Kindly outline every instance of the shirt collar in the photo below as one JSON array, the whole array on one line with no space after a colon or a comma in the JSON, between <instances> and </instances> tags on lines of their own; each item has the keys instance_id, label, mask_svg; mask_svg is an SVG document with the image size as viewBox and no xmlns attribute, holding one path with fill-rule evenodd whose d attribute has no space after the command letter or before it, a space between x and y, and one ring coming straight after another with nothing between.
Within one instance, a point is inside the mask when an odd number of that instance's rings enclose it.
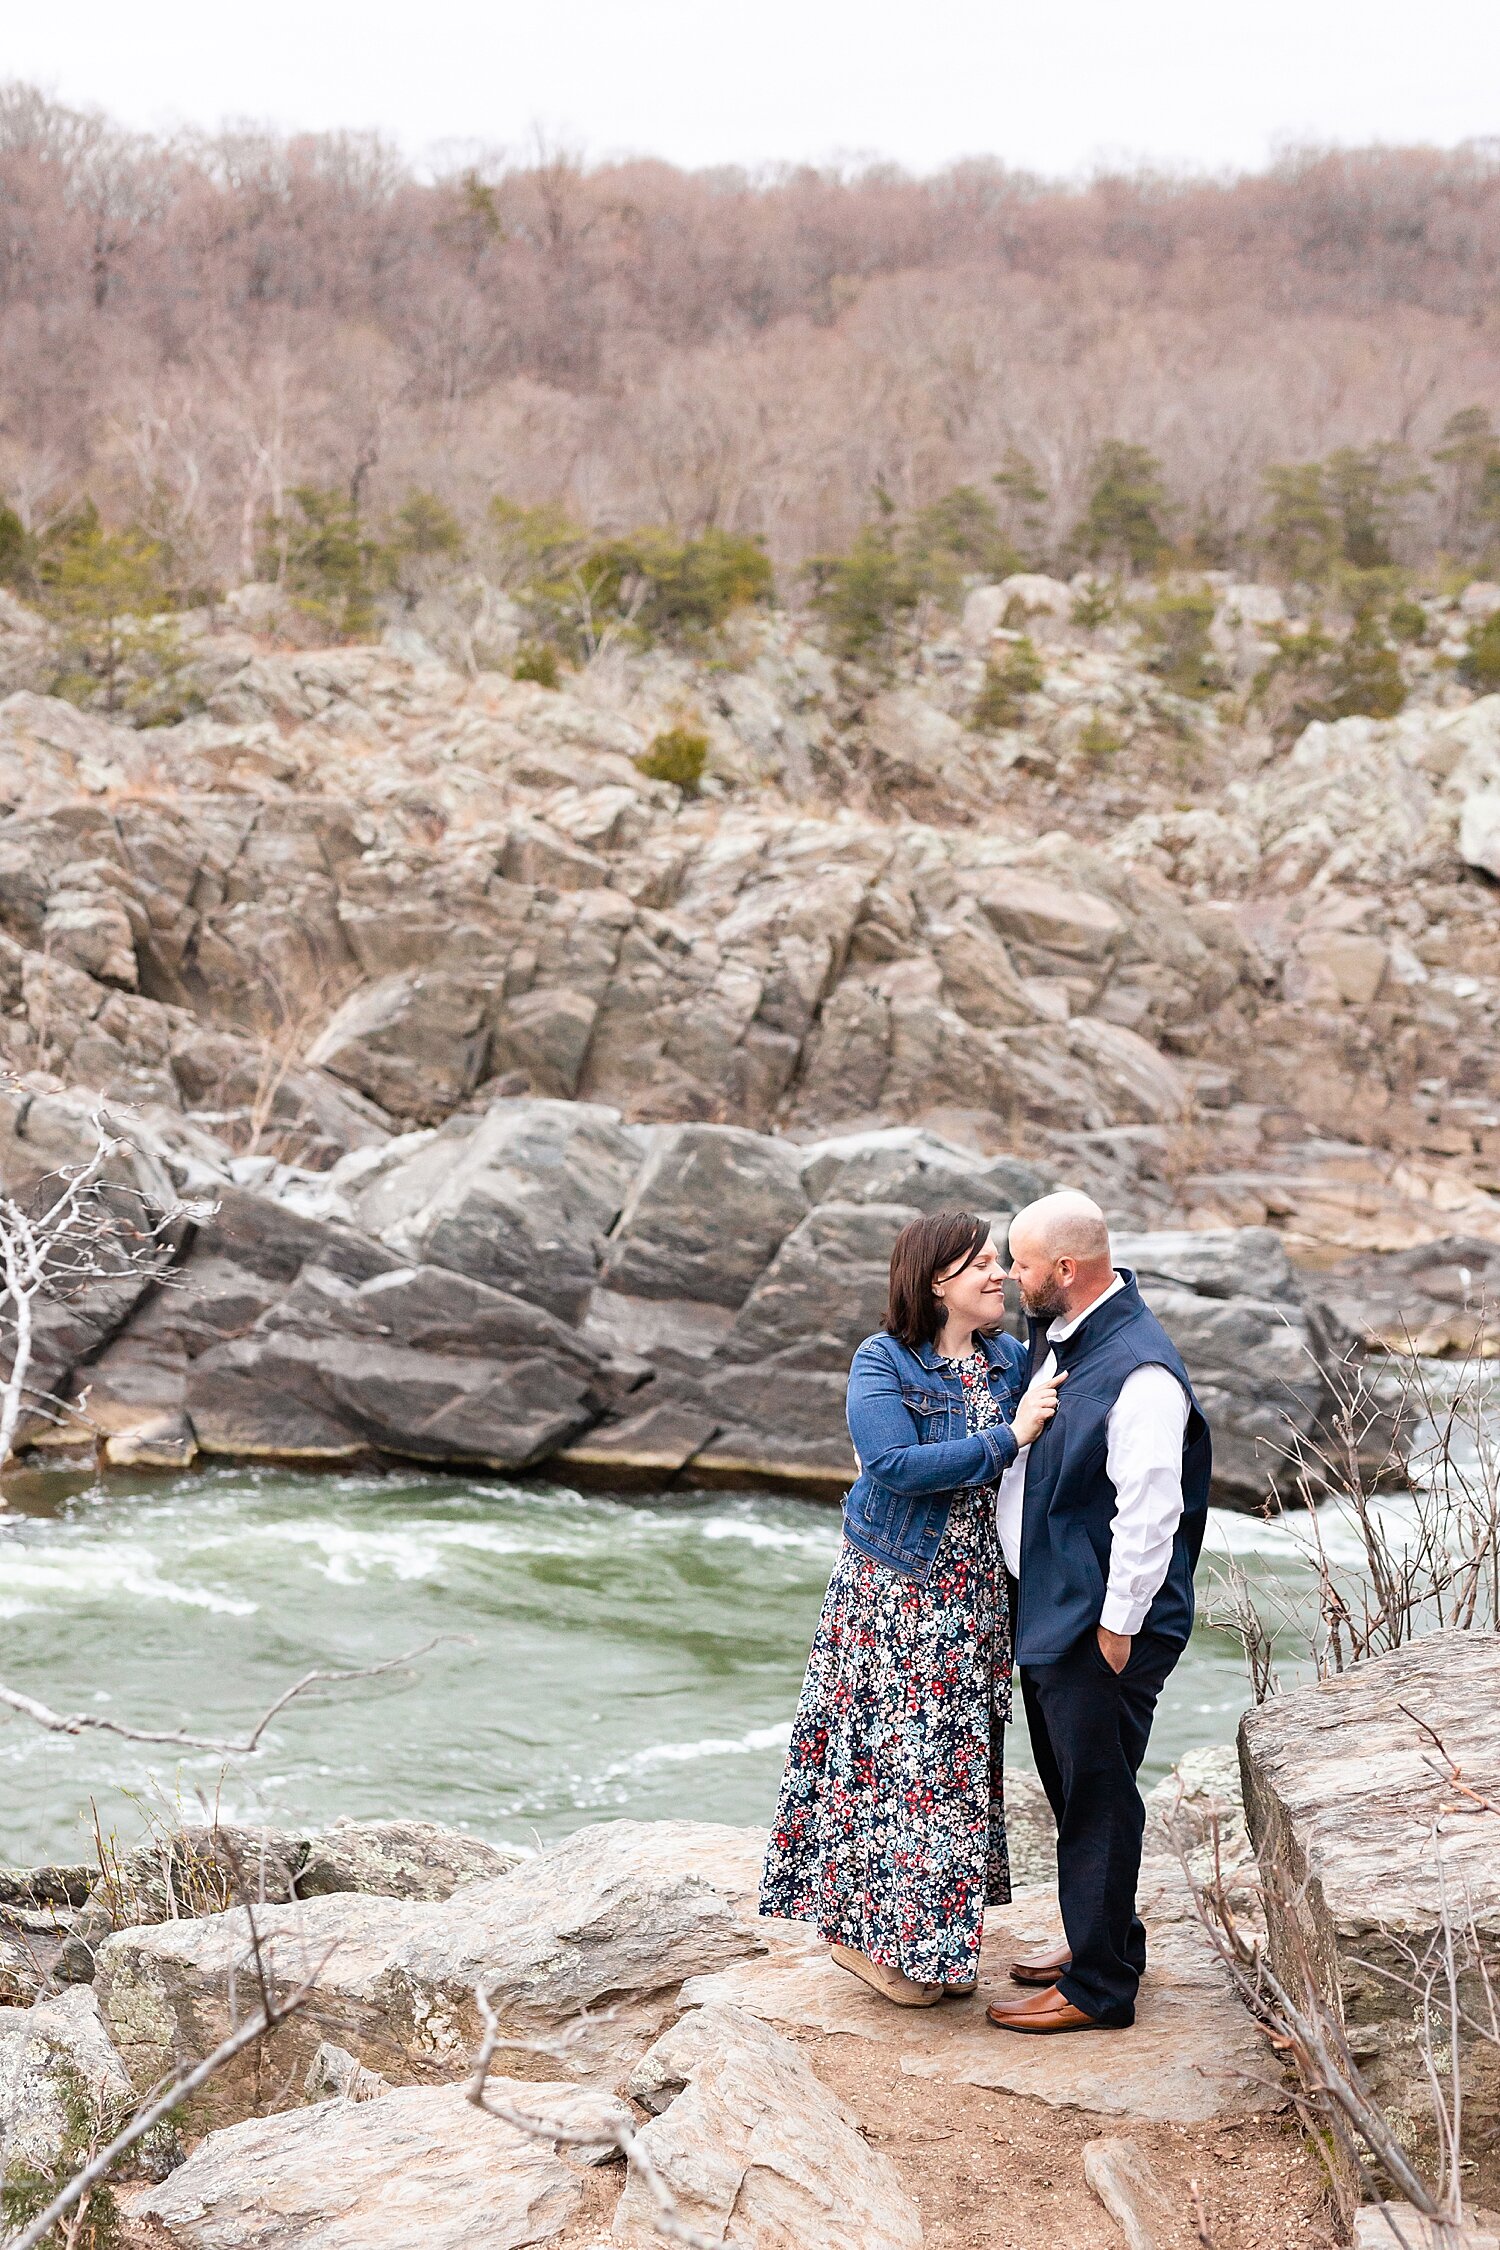
<instances>
[{"instance_id":1,"label":"shirt collar","mask_svg":"<svg viewBox=\"0 0 1500 2250\"><path fill-rule=\"evenodd\" d=\"M1087 1306L1064 1323L1052 1322L1047 1329L1048 1343L1064 1342L1071 1338L1082 1324L1101 1306L1125 1287L1125 1277L1117 1271L1109 1286Z\"/></svg>"}]
</instances>

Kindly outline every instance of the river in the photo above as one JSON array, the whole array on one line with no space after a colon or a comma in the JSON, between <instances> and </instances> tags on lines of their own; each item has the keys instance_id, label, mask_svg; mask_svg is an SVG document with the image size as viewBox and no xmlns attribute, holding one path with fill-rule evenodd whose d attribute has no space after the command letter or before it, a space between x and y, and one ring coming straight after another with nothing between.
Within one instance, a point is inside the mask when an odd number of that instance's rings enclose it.
<instances>
[{"instance_id":1,"label":"river","mask_svg":"<svg viewBox=\"0 0 1500 2250\"><path fill-rule=\"evenodd\" d=\"M135 1724L234 1737L305 1669L375 1663L437 1635L450 1635L409 1671L317 1693L282 1714L256 1757L151 1750L100 1734L64 1738L0 1713L0 1858L18 1864L85 1851L93 1799L103 1828L133 1841L146 1808L191 1816L216 1799L227 1814L293 1823L420 1813L501 1841L532 1842L617 1815L765 1821L770 1811L810 1636L840 1535L837 1512L817 1503L764 1495L598 1496L551 1485L433 1475L316 1475L217 1466L168 1478L112 1478L49 1505L33 1500L0 1521L0 1680L66 1710L96 1711ZM1163 1698L1148 1777L1157 1779L1187 1747L1229 1741L1247 1696L1238 1642L1203 1623ZM1292 1530L1215 1511L1202 1583L1228 1551L1294 1595L1307 1579ZM1012 1754L1025 1765L1024 1725L1012 1731Z\"/></svg>"}]
</instances>

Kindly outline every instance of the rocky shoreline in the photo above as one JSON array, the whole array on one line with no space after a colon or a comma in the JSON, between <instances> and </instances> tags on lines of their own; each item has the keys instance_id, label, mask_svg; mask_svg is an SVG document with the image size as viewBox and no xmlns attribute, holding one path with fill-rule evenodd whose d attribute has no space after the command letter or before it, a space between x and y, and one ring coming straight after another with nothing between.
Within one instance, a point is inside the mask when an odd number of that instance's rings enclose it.
<instances>
[{"instance_id":1,"label":"rocky shoreline","mask_svg":"<svg viewBox=\"0 0 1500 2250\"><path fill-rule=\"evenodd\" d=\"M324 1174L261 1161L210 1160L202 1137L150 1128L129 1113L107 1113L123 1140L115 1170L152 1209L182 1213L153 1267L59 1307L42 1347L53 1388L79 1400L73 1417L26 1432L32 1459L60 1461L97 1446L106 1465L184 1467L201 1456L338 1468L373 1458L551 1474L612 1484L776 1486L837 1500L852 1474L843 1392L853 1346L880 1321L890 1243L914 1212L967 1204L1005 1220L1050 1177L1011 1158L983 1159L918 1128L881 1130L802 1145L724 1125L631 1126L602 1106L504 1096L487 1108L345 1158ZM1293 1436L1313 1437L1331 1412L1353 1337L1302 1285L1273 1232L1245 1229L1120 1234L1117 1247L1187 1354L1216 1432L1216 1496L1223 1505L1258 1507ZM46 1094L0 1097L0 1159L13 1182L86 1154L95 1128L82 1100Z\"/></svg>"}]
</instances>

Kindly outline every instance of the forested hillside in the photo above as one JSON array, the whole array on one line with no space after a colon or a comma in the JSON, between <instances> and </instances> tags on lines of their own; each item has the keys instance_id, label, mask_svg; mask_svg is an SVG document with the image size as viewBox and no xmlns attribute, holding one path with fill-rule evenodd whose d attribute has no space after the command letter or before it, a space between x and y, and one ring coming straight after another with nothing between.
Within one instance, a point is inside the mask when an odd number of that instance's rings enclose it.
<instances>
[{"instance_id":1,"label":"forested hillside","mask_svg":"<svg viewBox=\"0 0 1500 2250\"><path fill-rule=\"evenodd\" d=\"M810 557L845 551L871 516L919 511L960 487L981 492L1014 559L1035 567L1104 559L1123 519L1090 517L1102 476L1122 459L1161 537L1181 559L1285 576L1306 565L1299 528L1310 509L1314 550L1335 508L1341 553L1354 564L1482 563L1500 524L1496 283L1500 273L1500 148L1304 154L1242 179L1116 177L1063 187L980 162L920 181L890 171L687 174L650 160L591 166L558 153L510 163L474 152L419 175L373 137L280 138L267 130L148 140L14 86L0 93L0 484L20 534L39 534L90 499L111 526L135 527L161 549L180 600L263 572L270 527L305 521L301 487L370 536L419 493L439 501L468 542L485 537L496 492L606 532L652 524L759 537L790 589Z\"/></svg>"}]
</instances>

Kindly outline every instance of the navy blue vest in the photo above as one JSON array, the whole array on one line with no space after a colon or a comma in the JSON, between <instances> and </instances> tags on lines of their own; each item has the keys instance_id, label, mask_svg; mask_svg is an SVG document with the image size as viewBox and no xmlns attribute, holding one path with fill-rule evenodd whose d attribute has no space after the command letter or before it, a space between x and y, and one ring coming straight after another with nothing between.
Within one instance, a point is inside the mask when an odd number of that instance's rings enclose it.
<instances>
[{"instance_id":1,"label":"navy blue vest","mask_svg":"<svg viewBox=\"0 0 1500 2250\"><path fill-rule=\"evenodd\" d=\"M1211 1472L1211 1436L1183 1363L1166 1332L1141 1298L1133 1274L1124 1273L1125 1287L1089 1316L1071 1338L1049 1346L1043 1323L1031 1322L1027 1382L1052 1350L1069 1379L1061 1386L1057 1413L1028 1455L1022 1520L1020 1595L1015 1658L1026 1666L1058 1659L1099 1622L1107 1584L1116 1493L1106 1467L1107 1417L1130 1373L1142 1365L1163 1364L1182 1384L1190 1403L1183 1448L1183 1508L1167 1573L1142 1628L1182 1646L1190 1634L1194 1615L1193 1574L1204 1534Z\"/></svg>"}]
</instances>

